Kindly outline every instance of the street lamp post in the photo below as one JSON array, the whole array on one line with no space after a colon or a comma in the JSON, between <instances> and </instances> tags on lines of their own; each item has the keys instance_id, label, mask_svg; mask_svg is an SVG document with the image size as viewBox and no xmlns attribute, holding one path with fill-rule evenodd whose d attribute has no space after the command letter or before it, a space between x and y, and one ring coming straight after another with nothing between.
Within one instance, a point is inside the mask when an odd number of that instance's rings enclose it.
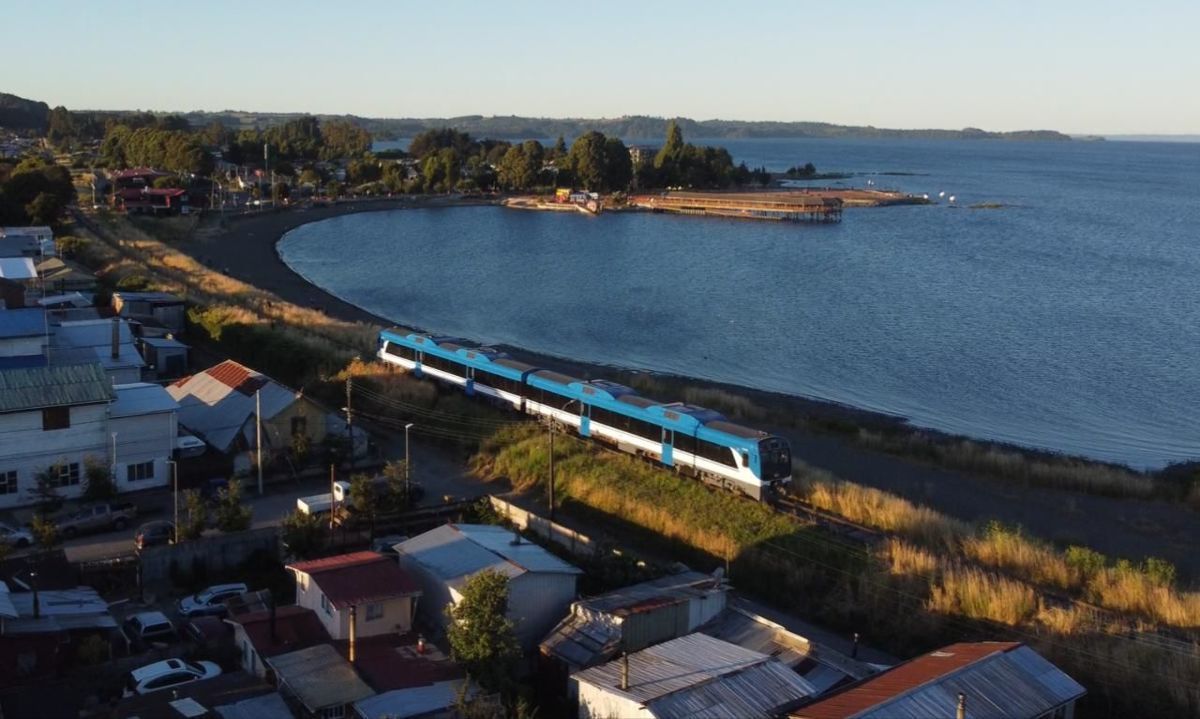
<instances>
[{"instance_id":1,"label":"street lamp post","mask_svg":"<svg viewBox=\"0 0 1200 719\"><path fill-rule=\"evenodd\" d=\"M172 472L173 488L174 528L173 534L178 533L179 523L178 481L177 460L170 459L166 461L171 465Z\"/></svg>"},{"instance_id":2,"label":"street lamp post","mask_svg":"<svg viewBox=\"0 0 1200 719\"><path fill-rule=\"evenodd\" d=\"M409 431L414 426L413 423L407 423L404 428L405 432L405 505L407 506L411 500L411 489L410 485L411 471L411 460L409 438Z\"/></svg>"}]
</instances>

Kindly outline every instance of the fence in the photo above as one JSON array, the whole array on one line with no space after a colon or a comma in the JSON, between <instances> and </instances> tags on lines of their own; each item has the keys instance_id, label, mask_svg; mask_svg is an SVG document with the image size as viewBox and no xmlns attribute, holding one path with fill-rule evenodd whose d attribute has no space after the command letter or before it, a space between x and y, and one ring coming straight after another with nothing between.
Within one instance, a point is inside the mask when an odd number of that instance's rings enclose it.
<instances>
[{"instance_id":1,"label":"fence","mask_svg":"<svg viewBox=\"0 0 1200 719\"><path fill-rule=\"evenodd\" d=\"M142 549L140 556L143 585L152 585L169 582L173 564L175 571L190 574L196 568L202 567L205 572L216 572L237 567L256 552L264 551L280 558L281 547L278 529L274 526L241 532L206 536L199 540Z\"/></svg>"},{"instance_id":2,"label":"fence","mask_svg":"<svg viewBox=\"0 0 1200 719\"><path fill-rule=\"evenodd\" d=\"M490 495L489 499L494 510L519 529L531 532L547 541L557 544L566 549L574 556L595 558L601 551L592 539L576 531L521 508L494 495Z\"/></svg>"}]
</instances>

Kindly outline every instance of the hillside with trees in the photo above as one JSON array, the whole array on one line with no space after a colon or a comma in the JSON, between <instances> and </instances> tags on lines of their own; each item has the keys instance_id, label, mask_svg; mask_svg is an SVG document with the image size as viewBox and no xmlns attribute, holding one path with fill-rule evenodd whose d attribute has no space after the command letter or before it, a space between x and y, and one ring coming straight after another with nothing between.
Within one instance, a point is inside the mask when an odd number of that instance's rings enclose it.
<instances>
[{"instance_id":1,"label":"hillside with trees","mask_svg":"<svg viewBox=\"0 0 1200 719\"><path fill-rule=\"evenodd\" d=\"M0 128L19 133L44 133L47 127L50 110L49 106L44 102L30 100L14 95L0 92Z\"/></svg>"}]
</instances>

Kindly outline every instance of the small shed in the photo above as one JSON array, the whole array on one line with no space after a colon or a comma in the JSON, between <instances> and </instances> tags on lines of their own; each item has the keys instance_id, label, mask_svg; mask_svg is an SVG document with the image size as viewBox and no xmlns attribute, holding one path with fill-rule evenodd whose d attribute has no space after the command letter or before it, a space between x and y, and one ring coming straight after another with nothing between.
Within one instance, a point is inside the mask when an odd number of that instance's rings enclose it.
<instances>
[{"instance_id":1,"label":"small shed","mask_svg":"<svg viewBox=\"0 0 1200 719\"><path fill-rule=\"evenodd\" d=\"M185 330L185 301L178 296L162 292L147 292L117 291L112 294L112 306L120 316L135 318L151 318L178 335Z\"/></svg>"},{"instance_id":2,"label":"small shed","mask_svg":"<svg viewBox=\"0 0 1200 719\"><path fill-rule=\"evenodd\" d=\"M297 703L306 715L324 719L341 719L353 711L353 704L374 695L374 691L358 676L352 665L329 644L321 644L304 649L276 656L266 660L271 669L275 672L280 692Z\"/></svg>"},{"instance_id":3,"label":"small shed","mask_svg":"<svg viewBox=\"0 0 1200 719\"><path fill-rule=\"evenodd\" d=\"M560 661L571 672L607 661L621 651L634 652L656 643L686 635L717 616L726 606L727 587L719 577L689 571L630 586L573 603L570 614L541 642L541 655Z\"/></svg>"},{"instance_id":4,"label":"small shed","mask_svg":"<svg viewBox=\"0 0 1200 719\"><path fill-rule=\"evenodd\" d=\"M139 340L143 357L148 365L147 373L150 379L175 379L184 375L187 371L189 346L171 337L156 338L152 337L145 337Z\"/></svg>"}]
</instances>

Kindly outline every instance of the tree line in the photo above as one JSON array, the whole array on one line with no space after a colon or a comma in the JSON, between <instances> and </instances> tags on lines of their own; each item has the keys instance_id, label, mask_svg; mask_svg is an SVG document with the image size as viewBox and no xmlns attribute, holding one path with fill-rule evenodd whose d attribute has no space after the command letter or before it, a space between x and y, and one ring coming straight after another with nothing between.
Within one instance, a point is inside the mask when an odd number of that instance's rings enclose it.
<instances>
[{"instance_id":1,"label":"tree line","mask_svg":"<svg viewBox=\"0 0 1200 719\"><path fill-rule=\"evenodd\" d=\"M47 225L55 223L65 207L75 199L75 190L69 171L64 167L47 163L38 157L28 157L18 163L0 162L0 225L18 226L25 225Z\"/></svg>"}]
</instances>

